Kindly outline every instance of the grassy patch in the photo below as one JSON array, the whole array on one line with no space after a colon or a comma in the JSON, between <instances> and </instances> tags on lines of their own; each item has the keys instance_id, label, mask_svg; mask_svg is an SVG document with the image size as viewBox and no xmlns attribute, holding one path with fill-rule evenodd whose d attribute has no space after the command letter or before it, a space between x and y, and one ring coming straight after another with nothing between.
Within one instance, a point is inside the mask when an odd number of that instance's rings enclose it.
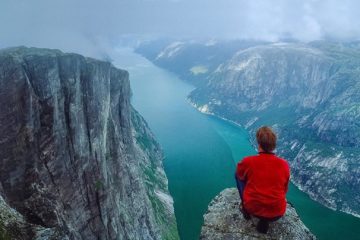
<instances>
[{"instance_id":1,"label":"grassy patch","mask_svg":"<svg viewBox=\"0 0 360 240\"><path fill-rule=\"evenodd\" d=\"M0 239L3 240L10 240L12 239L10 235L7 231L3 222L1 218L0 221Z\"/></svg>"},{"instance_id":2,"label":"grassy patch","mask_svg":"<svg viewBox=\"0 0 360 240\"><path fill-rule=\"evenodd\" d=\"M202 65L197 65L199 66L195 66L191 68L190 67L190 72L194 75L204 74L208 72L208 68L207 67Z\"/></svg>"},{"instance_id":3,"label":"grassy patch","mask_svg":"<svg viewBox=\"0 0 360 240\"><path fill-rule=\"evenodd\" d=\"M150 139L145 135L140 135L136 137L136 138L137 143L142 147L140 148L146 149L150 149L152 145L152 140Z\"/></svg>"},{"instance_id":4,"label":"grassy patch","mask_svg":"<svg viewBox=\"0 0 360 240\"><path fill-rule=\"evenodd\" d=\"M103 188L103 183L99 180L98 179L95 183L95 190L98 191Z\"/></svg>"}]
</instances>

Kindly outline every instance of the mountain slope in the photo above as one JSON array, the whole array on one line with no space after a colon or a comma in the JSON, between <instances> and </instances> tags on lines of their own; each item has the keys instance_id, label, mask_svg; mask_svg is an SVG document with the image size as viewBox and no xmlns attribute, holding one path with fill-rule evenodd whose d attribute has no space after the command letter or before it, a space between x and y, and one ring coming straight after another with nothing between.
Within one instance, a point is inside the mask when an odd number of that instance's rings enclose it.
<instances>
[{"instance_id":1,"label":"mountain slope","mask_svg":"<svg viewBox=\"0 0 360 240\"><path fill-rule=\"evenodd\" d=\"M5 212L11 212L26 220L27 233L25 238L18 235L17 239L32 239L40 235L39 228L56 233L56 239L178 239L171 198L168 194L166 177L162 168L162 156L161 151L146 123L130 105L130 86L127 72L115 68L109 63L83 57L76 54L66 54L56 50L41 49L20 47L0 50L0 101L3 106L0 111L0 170L1 194L5 201ZM5 235L14 236L14 230L9 223L3 222L0 226ZM138 139L147 139L145 144Z\"/></svg>"},{"instance_id":2,"label":"mountain slope","mask_svg":"<svg viewBox=\"0 0 360 240\"><path fill-rule=\"evenodd\" d=\"M220 64L230 58L236 50L248 48L264 42L244 41L225 41L225 42L213 40L202 43L193 41L188 42L184 41L156 40L158 41L143 42L136 50L136 52L144 56L159 66L178 74L182 79L191 83L196 86L200 86L206 83L206 76L215 70L218 66Z\"/></svg>"},{"instance_id":3,"label":"mountain slope","mask_svg":"<svg viewBox=\"0 0 360 240\"><path fill-rule=\"evenodd\" d=\"M315 199L329 207L358 215L360 214L360 198L357 194L360 190L360 161L359 156L360 132L359 123L360 111L359 104L360 96L359 92L360 86L360 58L359 43L343 43L316 42L308 44L290 43L264 44L238 49L228 58L211 71L203 75L202 84L196 84L197 88L189 95L189 101L202 112L215 115L230 120L247 128L252 136L260 125L272 125L279 134L279 146L278 153L289 160L292 168L292 181ZM210 52L201 57L206 58ZM176 60L171 60L176 66ZM251 140L255 144L253 136Z\"/></svg>"}]
</instances>

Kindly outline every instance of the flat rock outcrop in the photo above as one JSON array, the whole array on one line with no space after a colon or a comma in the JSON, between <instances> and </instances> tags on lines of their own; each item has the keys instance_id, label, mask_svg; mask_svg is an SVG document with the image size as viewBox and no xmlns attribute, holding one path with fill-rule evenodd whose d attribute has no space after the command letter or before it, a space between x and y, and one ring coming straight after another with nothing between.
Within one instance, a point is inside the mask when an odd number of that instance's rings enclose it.
<instances>
[{"instance_id":1,"label":"flat rock outcrop","mask_svg":"<svg viewBox=\"0 0 360 240\"><path fill-rule=\"evenodd\" d=\"M311 240L316 238L302 222L293 207L288 204L285 216L278 221L270 223L270 227L267 234L258 233L255 229L258 219L254 218L253 216L251 220L245 220L239 210L239 205L240 201L237 189L233 188L223 190L218 196L216 196L210 204L207 212L204 216L204 223L201 231L201 235L200 239L207 240L238 240L242 239L247 240L263 239L300 240Z\"/></svg>"}]
</instances>

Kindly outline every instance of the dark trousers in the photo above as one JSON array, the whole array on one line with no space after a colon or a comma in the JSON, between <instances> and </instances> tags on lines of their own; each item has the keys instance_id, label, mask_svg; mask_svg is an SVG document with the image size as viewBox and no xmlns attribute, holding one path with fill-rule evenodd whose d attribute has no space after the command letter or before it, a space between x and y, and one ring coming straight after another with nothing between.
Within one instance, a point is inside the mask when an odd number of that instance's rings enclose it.
<instances>
[{"instance_id":1,"label":"dark trousers","mask_svg":"<svg viewBox=\"0 0 360 240\"><path fill-rule=\"evenodd\" d=\"M243 193L245 188L246 182L247 181L240 180L235 172L235 179L238 191L239 191L240 198L243 202Z\"/></svg>"}]
</instances>

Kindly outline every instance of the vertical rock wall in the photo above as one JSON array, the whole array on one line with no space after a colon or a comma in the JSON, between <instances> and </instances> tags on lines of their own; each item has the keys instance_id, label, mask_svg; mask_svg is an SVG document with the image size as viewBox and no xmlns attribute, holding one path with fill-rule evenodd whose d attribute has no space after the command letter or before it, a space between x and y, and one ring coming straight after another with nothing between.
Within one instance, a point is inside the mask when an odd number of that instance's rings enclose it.
<instances>
[{"instance_id":1,"label":"vertical rock wall","mask_svg":"<svg viewBox=\"0 0 360 240\"><path fill-rule=\"evenodd\" d=\"M134 128L131 121L130 88L128 72L114 68L110 63L87 58L74 54L65 54L60 51L22 47L0 50L0 126L0 178L3 199L30 223L48 229L56 229L64 239L161 239L163 232L156 218L156 211L151 202L147 189L144 172L137 156L144 155L158 164L161 169L161 152L153 156L147 156L156 152L147 152L134 141ZM174 227L173 238L177 237L174 215L164 207L163 214ZM167 195L167 184L165 175L154 174L154 179L163 182L163 191ZM146 125L141 117L136 126ZM154 138L149 135L149 142L155 142Z\"/></svg>"}]
</instances>

